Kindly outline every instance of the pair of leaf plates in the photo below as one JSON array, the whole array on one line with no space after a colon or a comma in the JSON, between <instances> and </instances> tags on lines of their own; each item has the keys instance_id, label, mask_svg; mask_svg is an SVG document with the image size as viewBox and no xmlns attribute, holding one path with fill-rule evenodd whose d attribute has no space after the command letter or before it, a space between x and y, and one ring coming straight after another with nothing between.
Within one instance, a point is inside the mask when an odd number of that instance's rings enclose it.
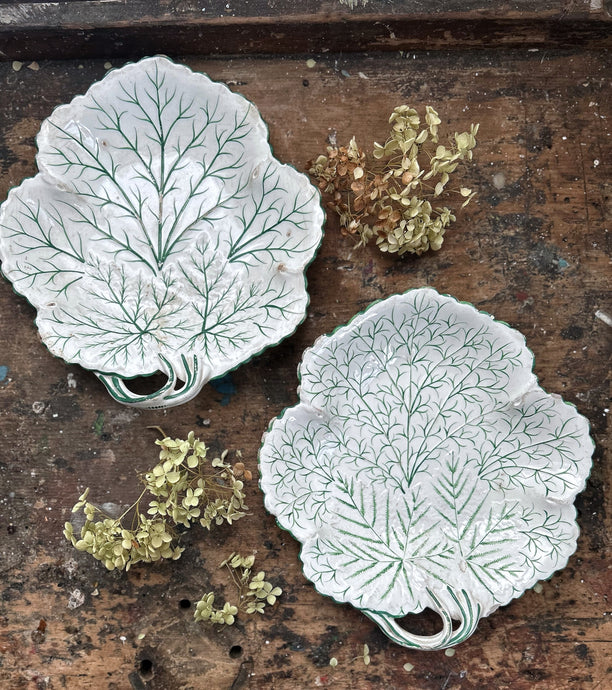
<instances>
[{"instance_id":1,"label":"pair of leaf plates","mask_svg":"<svg viewBox=\"0 0 612 690\"><path fill-rule=\"evenodd\" d=\"M533 358L521 334L474 308L422 287L376 303L305 352L300 367L300 402L273 421L263 438L259 459L266 508L301 542L304 571L320 593L362 609L396 643L417 649L439 649L457 644L472 634L481 619L565 565L576 546L578 531L573 501L588 477L593 447L586 419L558 397L541 390L533 373ZM12 190L0 210L0 255L3 273L37 310L36 324L51 353L95 372L118 402L148 408L166 408L191 400L209 379L220 376L294 332L304 318L308 301L304 274L321 241L324 216L317 191L302 174L272 157L265 125L254 106L228 88L163 57L154 57L114 70L71 103L57 108L42 126L37 140L39 173ZM431 607L442 617L442 631L429 637L412 634L399 625L399 617ZM133 394L126 381L159 371L167 374L167 384L151 395Z\"/></svg>"}]
</instances>

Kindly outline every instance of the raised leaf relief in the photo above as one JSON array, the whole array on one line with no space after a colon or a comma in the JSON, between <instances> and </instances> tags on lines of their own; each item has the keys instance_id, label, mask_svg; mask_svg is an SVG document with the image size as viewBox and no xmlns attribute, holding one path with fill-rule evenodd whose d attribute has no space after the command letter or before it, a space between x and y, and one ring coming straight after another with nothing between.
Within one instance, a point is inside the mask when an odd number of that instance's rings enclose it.
<instances>
[{"instance_id":1,"label":"raised leaf relief","mask_svg":"<svg viewBox=\"0 0 612 690\"><path fill-rule=\"evenodd\" d=\"M40 174L13 190L0 211L0 253L4 273L38 310L37 325L51 352L100 373L112 392L124 402L134 402L119 380L161 370L184 380L203 380L220 375L292 332L304 317L307 299L303 272L319 245L323 218L318 195L305 176L273 159L267 139L267 130L254 106L222 85L162 58L149 58L113 72L67 106L59 107L43 124L38 138ZM177 404L169 399L141 403Z\"/></svg>"},{"instance_id":2,"label":"raised leaf relief","mask_svg":"<svg viewBox=\"0 0 612 690\"><path fill-rule=\"evenodd\" d=\"M479 616L486 615L564 565L576 545L577 529L572 502L588 474L592 449L586 420L571 406L541 390L532 372L533 358L519 333L468 306L425 288L376 303L346 326L318 340L305 354L300 369L300 403L271 424L259 455L267 508L303 543L304 572L323 593L361 608L402 644L434 648L455 644L472 633ZM446 618L463 621L458 631L445 624L445 635L424 641L397 632L391 619L432 606Z\"/></svg>"}]
</instances>

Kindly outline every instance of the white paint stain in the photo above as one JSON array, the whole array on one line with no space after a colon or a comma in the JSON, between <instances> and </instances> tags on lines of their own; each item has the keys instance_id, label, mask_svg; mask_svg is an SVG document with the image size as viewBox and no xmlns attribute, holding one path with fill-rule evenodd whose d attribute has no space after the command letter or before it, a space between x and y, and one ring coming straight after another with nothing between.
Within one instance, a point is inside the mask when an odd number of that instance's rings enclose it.
<instances>
[{"instance_id":1,"label":"white paint stain","mask_svg":"<svg viewBox=\"0 0 612 690\"><path fill-rule=\"evenodd\" d=\"M85 601L85 596L83 592L78 589L74 589L70 594L68 602L68 609L75 609L83 605Z\"/></svg>"},{"instance_id":2,"label":"white paint stain","mask_svg":"<svg viewBox=\"0 0 612 690\"><path fill-rule=\"evenodd\" d=\"M493 184L493 185L496 189L500 190L504 188L506 183L505 176L503 172L499 172L494 175L492 180Z\"/></svg>"},{"instance_id":3,"label":"white paint stain","mask_svg":"<svg viewBox=\"0 0 612 690\"><path fill-rule=\"evenodd\" d=\"M20 22L30 20L39 17L44 17L47 9L58 7L61 4L58 2L47 2L49 3L23 4L22 3L8 6L3 6L0 10L0 24L17 24Z\"/></svg>"},{"instance_id":4,"label":"white paint stain","mask_svg":"<svg viewBox=\"0 0 612 690\"><path fill-rule=\"evenodd\" d=\"M34 401L32 404L32 411L36 414L42 414L44 411L46 406L44 402L40 401Z\"/></svg>"}]
</instances>

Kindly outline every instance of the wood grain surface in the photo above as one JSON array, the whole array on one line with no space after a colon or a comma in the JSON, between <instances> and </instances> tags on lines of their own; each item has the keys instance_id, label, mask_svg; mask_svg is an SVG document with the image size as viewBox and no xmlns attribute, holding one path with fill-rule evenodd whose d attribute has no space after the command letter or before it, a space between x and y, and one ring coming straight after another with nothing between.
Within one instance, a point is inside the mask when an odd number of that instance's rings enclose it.
<instances>
[{"instance_id":1,"label":"wood grain surface","mask_svg":"<svg viewBox=\"0 0 612 690\"><path fill-rule=\"evenodd\" d=\"M373 246L358 250L339 234L337 218L329 214L322 248L307 273L311 299L306 320L292 337L233 372L221 385L208 385L193 402L166 412L139 411L116 404L93 374L52 357L38 338L32 307L0 280L0 685L1 689L278 689L330 687L341 689L603 689L612 686L612 626L610 541L612 480L607 430L609 417L610 291L609 253L611 129L610 58L604 49L540 49L334 54L316 54L309 69L305 57L184 58L188 65L226 83L256 103L268 125L276 157L303 170L307 160L323 150L330 134L345 144L353 134L365 148L385 136L388 113L398 104L435 105L451 132L480 122L479 144L463 181L479 190L476 200L461 213L440 251L417 258L384 256ZM408 651L389 642L361 612L319 596L301 573L297 543L265 512L257 481L257 450L268 421L297 400L296 368L303 350L374 300L424 284L470 302L523 332L535 356L535 371L544 389L563 396L589 418L597 447L588 487L576 500L581 531L577 552L563 571L484 620L454 655ZM127 574L109 573L88 555L76 552L62 537L63 524L82 489L89 485L93 502L129 505L139 492L137 475L156 461L155 434L148 425L161 425L170 435L183 436L193 429L213 448L239 451L255 478L246 486L250 515L231 527L190 530L183 539L186 550L178 562L136 566ZM27 63L16 73L10 62L0 64L0 201L12 186L36 172L34 138L44 117L104 75L106 59ZM193 604L209 589L231 598L232 587L218 565L231 551L257 552L257 565L285 591L277 604L262 616L240 617L234 626L218 630L193 621ZM434 633L439 622L428 613L408 618L404 624L415 632ZM361 656L364 642L370 647L371 665L365 666Z\"/></svg>"},{"instance_id":2,"label":"wood grain surface","mask_svg":"<svg viewBox=\"0 0 612 690\"><path fill-rule=\"evenodd\" d=\"M333 51L343 52L417 50L444 48L477 48L484 45L533 47L537 46L610 45L612 40L611 0L514 0L510 2L492 2L488 0L369 0L366 4L355 2L353 8L336 0L248 0L244 1L210 0L65 0L61 2L0 2L0 59L35 59L42 56L58 59L106 56L137 57L153 53L176 54L286 54Z\"/></svg>"}]
</instances>

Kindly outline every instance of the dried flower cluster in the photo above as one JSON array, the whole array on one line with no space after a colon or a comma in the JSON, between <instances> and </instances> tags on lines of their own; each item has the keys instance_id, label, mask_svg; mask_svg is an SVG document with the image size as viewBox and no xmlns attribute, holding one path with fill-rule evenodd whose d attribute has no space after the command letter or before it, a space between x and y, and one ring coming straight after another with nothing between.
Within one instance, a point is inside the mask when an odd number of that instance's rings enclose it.
<instances>
[{"instance_id":1,"label":"dried flower cluster","mask_svg":"<svg viewBox=\"0 0 612 690\"><path fill-rule=\"evenodd\" d=\"M128 569L136 563L179 558L184 548L176 545L176 525L188 527L196 521L209 530L213 524L230 523L244 516L247 508L244 502L243 482L236 477L233 468L226 462L227 450L209 462L207 456L208 448L190 432L186 440L166 438L155 442L161 447L158 465L141 477L145 487L136 502L117 518L113 518L87 501L89 488L81 495L71 512L83 511L86 520L80 531L80 538L76 537L71 522L65 522L64 536L79 550L88 552L110 569ZM140 509L142 498L148 493L154 497L144 515ZM130 527L125 525L130 515Z\"/></svg>"},{"instance_id":2,"label":"dried flower cluster","mask_svg":"<svg viewBox=\"0 0 612 690\"><path fill-rule=\"evenodd\" d=\"M229 558L221 563L220 567L227 567L239 593L239 601L237 606L226 601L221 609L214 606L214 593L210 592L204 595L196 606L194 617L196 621L208 621L212 623L230 625L234 623L235 617L239 611L249 614L258 613L263 613L266 604L273 605L282 592L281 587L276 587L265 580L265 572L259 571L255 575L251 574L255 559L254 555L244 557L239 554L232 553Z\"/></svg>"},{"instance_id":3,"label":"dried flower cluster","mask_svg":"<svg viewBox=\"0 0 612 690\"><path fill-rule=\"evenodd\" d=\"M429 249L437 250L441 247L445 230L456 218L447 206L433 206L432 202L445 192L454 191L463 198L462 209L476 194L465 186L453 191L447 188L451 176L461 162L471 160L479 125L472 124L469 131L454 134L447 145L439 144L438 131L441 119L431 106L427 106L424 124L415 108L404 105L395 108L389 119L391 129L389 137L383 145L375 143L371 156L367 156L357 145L354 136L346 147L328 146L326 154L309 163L309 172L316 180L320 189L331 196L330 207L339 214L343 234L358 236L358 245L364 245L375 236L379 250L400 255L407 253L421 254Z\"/></svg>"}]
</instances>

